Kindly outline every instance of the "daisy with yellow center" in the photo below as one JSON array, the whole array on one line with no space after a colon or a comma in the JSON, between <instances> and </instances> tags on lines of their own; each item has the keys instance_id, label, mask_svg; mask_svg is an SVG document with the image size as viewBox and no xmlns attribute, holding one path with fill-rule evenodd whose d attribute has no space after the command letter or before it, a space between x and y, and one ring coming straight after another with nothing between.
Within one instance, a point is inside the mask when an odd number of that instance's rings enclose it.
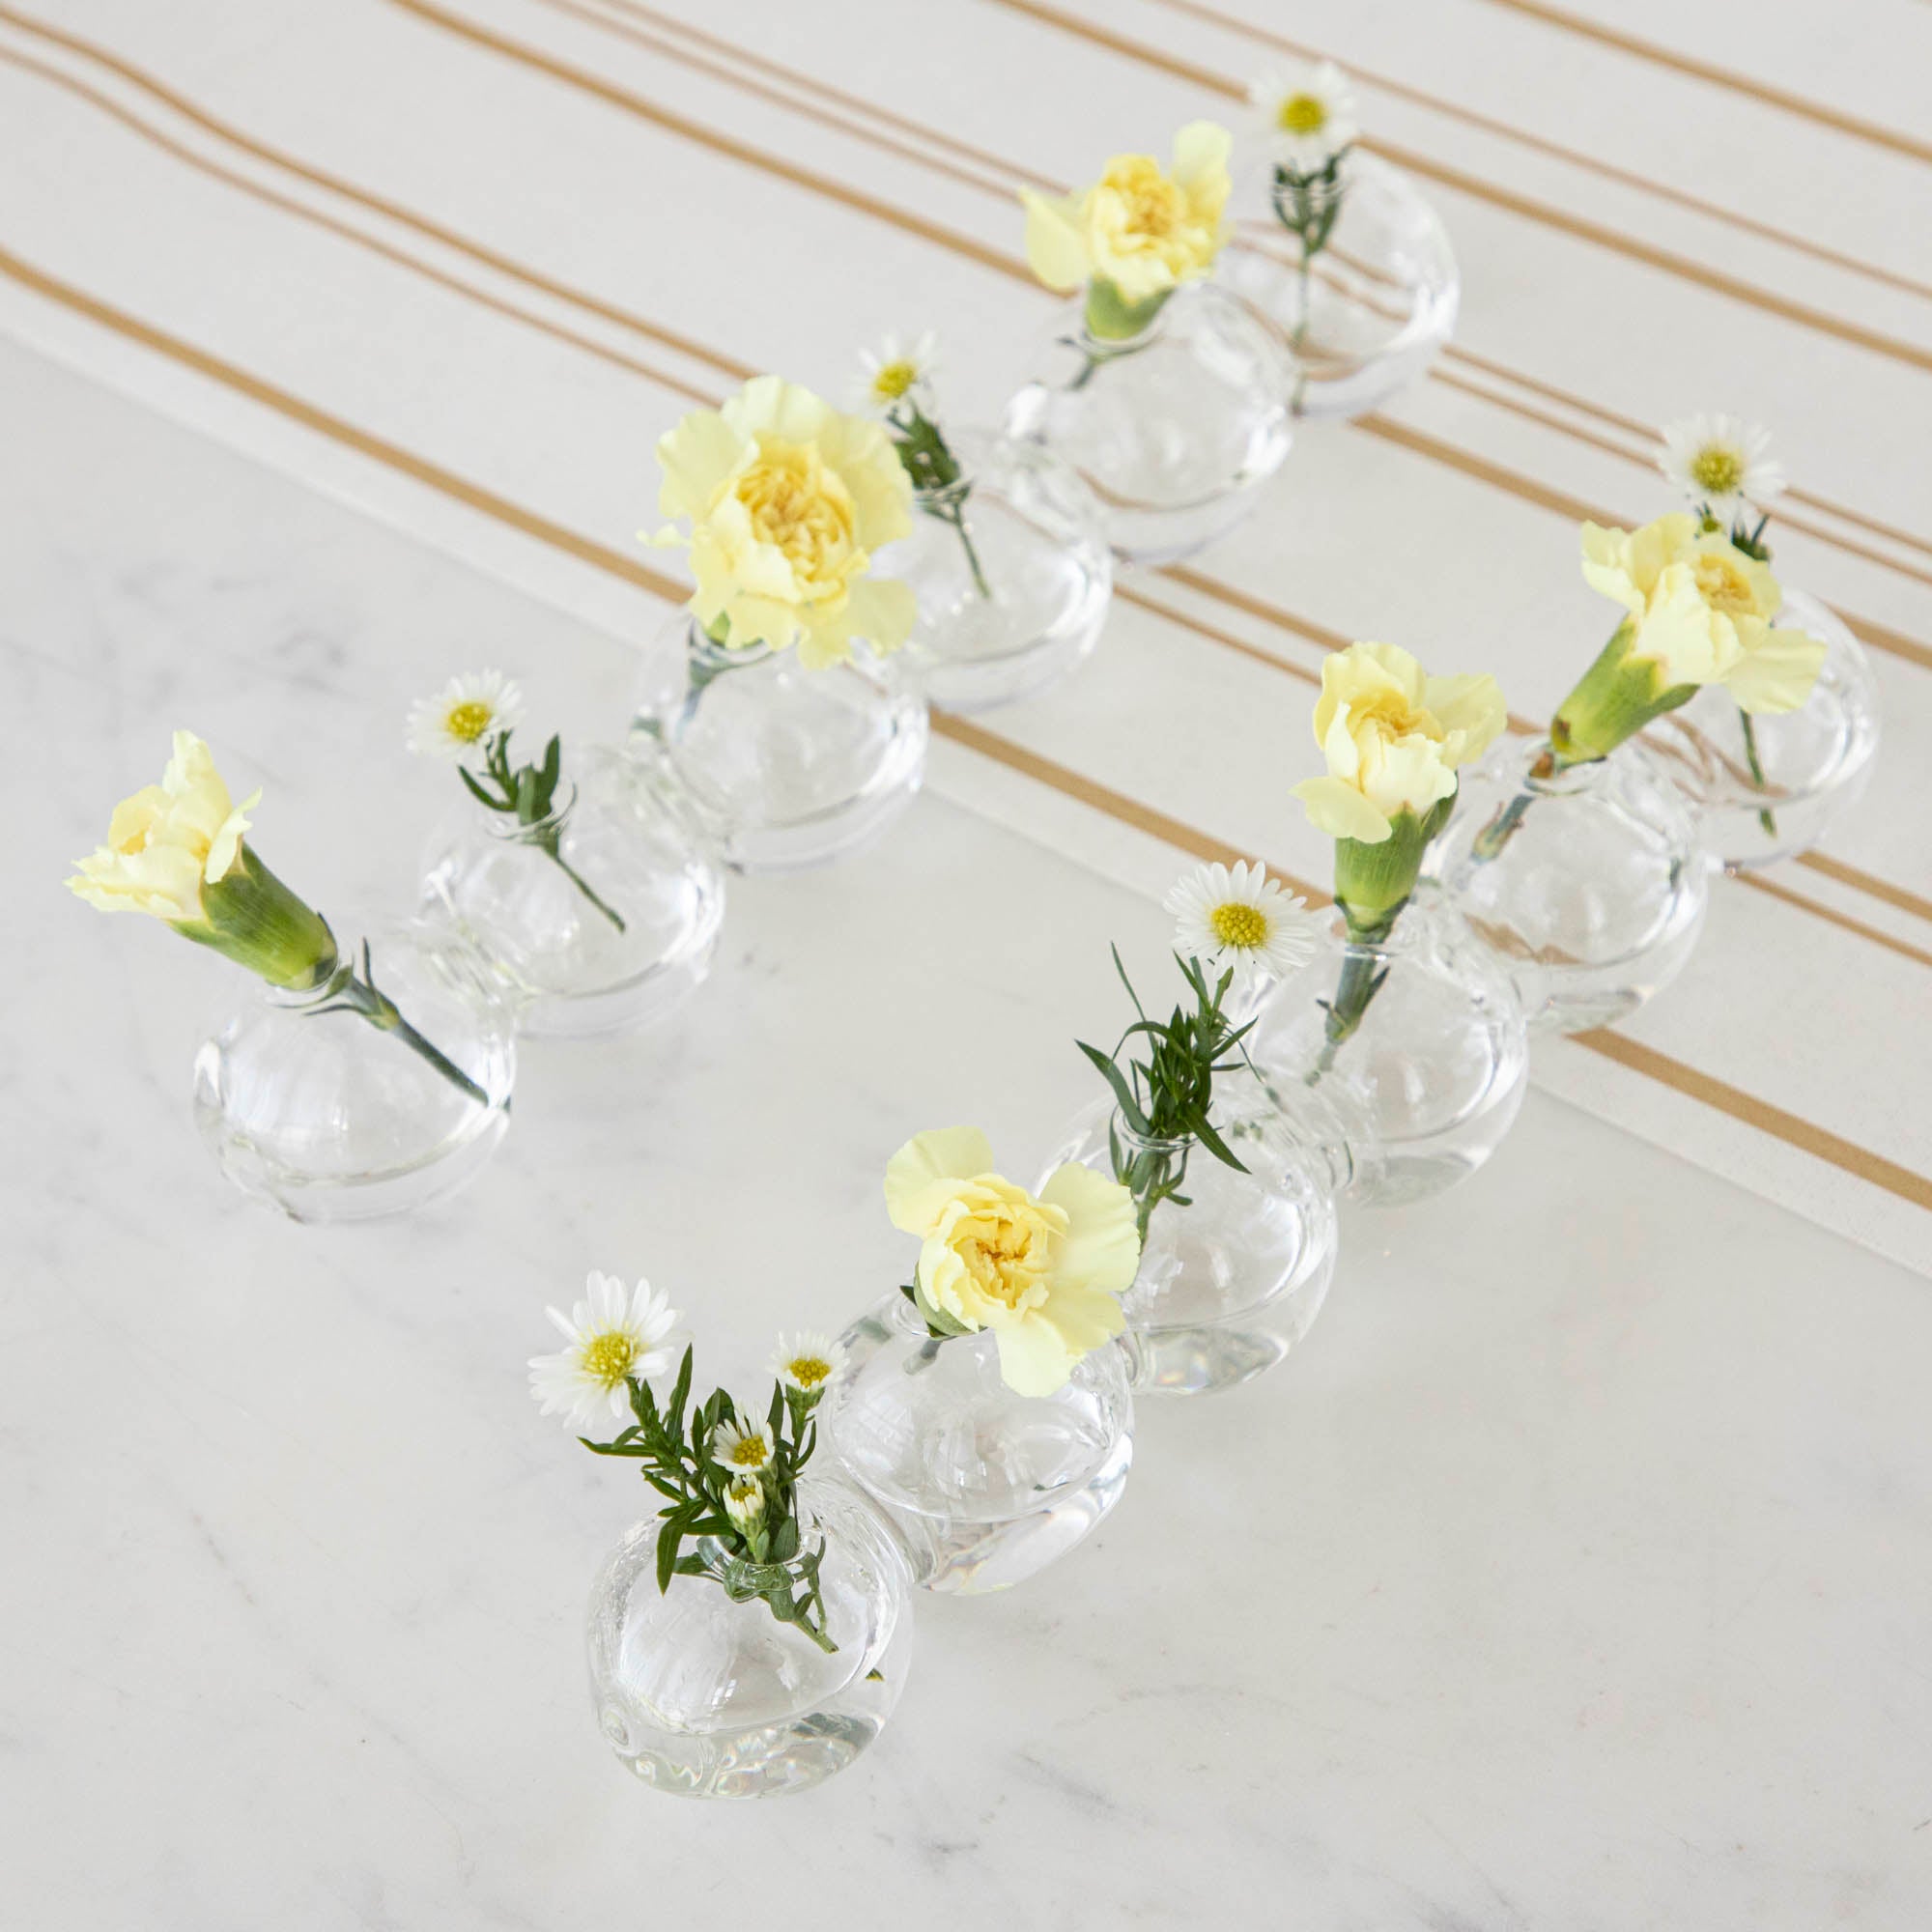
<instances>
[{"instance_id":1,"label":"daisy with yellow center","mask_svg":"<svg viewBox=\"0 0 1932 1932\"><path fill-rule=\"evenodd\" d=\"M644 1279L630 1290L616 1277L593 1271L586 1276L586 1293L567 1317L554 1307L545 1312L566 1340L564 1350L529 1360L531 1393L544 1414L563 1414L568 1426L581 1432L607 1418L630 1419L629 1382L646 1382L669 1371L675 1353L672 1339L680 1318L664 1293L653 1291Z\"/></svg>"},{"instance_id":2,"label":"daisy with yellow center","mask_svg":"<svg viewBox=\"0 0 1932 1932\"><path fill-rule=\"evenodd\" d=\"M724 1491L724 1507L726 1515L741 1531L755 1527L763 1520L766 1500L764 1483L755 1475L739 1475L731 1478Z\"/></svg>"},{"instance_id":3,"label":"daisy with yellow center","mask_svg":"<svg viewBox=\"0 0 1932 1932\"><path fill-rule=\"evenodd\" d=\"M1234 971L1236 986L1245 989L1267 980L1288 977L1313 955L1321 921L1306 910L1304 899L1291 895L1258 864L1241 861L1231 868L1218 863L1197 867L1182 876L1168 894L1163 905L1176 921L1175 951L1185 958L1194 958L1216 971Z\"/></svg>"},{"instance_id":4,"label":"daisy with yellow center","mask_svg":"<svg viewBox=\"0 0 1932 1932\"><path fill-rule=\"evenodd\" d=\"M875 349L860 352L861 375L855 399L859 407L876 414L886 414L929 384L939 366L938 338L928 329L907 345L897 334L888 333Z\"/></svg>"},{"instance_id":5,"label":"daisy with yellow center","mask_svg":"<svg viewBox=\"0 0 1932 1932\"><path fill-rule=\"evenodd\" d=\"M727 1420L719 1423L710 1445L712 1460L736 1476L761 1477L772 1465L775 1450L771 1429L765 1424Z\"/></svg>"},{"instance_id":6,"label":"daisy with yellow center","mask_svg":"<svg viewBox=\"0 0 1932 1932\"><path fill-rule=\"evenodd\" d=\"M481 755L489 739L507 732L519 723L524 713L523 696L517 684L497 669L454 676L440 692L416 701L408 717L408 745L416 753L452 762L462 762Z\"/></svg>"},{"instance_id":7,"label":"daisy with yellow center","mask_svg":"<svg viewBox=\"0 0 1932 1932\"><path fill-rule=\"evenodd\" d=\"M1344 72L1330 61L1267 72L1251 86L1250 97L1261 133L1276 165L1303 178L1320 173L1358 139L1359 131L1356 104Z\"/></svg>"},{"instance_id":8,"label":"daisy with yellow center","mask_svg":"<svg viewBox=\"0 0 1932 1932\"><path fill-rule=\"evenodd\" d=\"M846 1358L842 1348L819 1330L781 1334L770 1370L786 1390L814 1402L822 1397L841 1373Z\"/></svg>"},{"instance_id":9,"label":"daisy with yellow center","mask_svg":"<svg viewBox=\"0 0 1932 1932\"><path fill-rule=\"evenodd\" d=\"M1660 469L1689 502L1729 532L1749 533L1772 500L1787 486L1782 466L1769 456L1771 438L1766 429L1727 414L1699 413L1664 426L1658 460Z\"/></svg>"}]
</instances>

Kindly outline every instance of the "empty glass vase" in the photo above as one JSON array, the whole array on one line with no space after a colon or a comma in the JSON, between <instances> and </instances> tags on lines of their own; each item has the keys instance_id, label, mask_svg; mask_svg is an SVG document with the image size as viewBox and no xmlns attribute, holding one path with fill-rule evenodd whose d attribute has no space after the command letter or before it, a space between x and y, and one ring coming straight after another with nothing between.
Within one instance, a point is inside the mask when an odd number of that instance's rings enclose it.
<instances>
[{"instance_id":1,"label":"empty glass vase","mask_svg":"<svg viewBox=\"0 0 1932 1932\"><path fill-rule=\"evenodd\" d=\"M915 588L920 614L905 650L907 670L930 702L960 713L988 708L1040 692L1064 677L1092 651L1098 638L1111 592L1113 561L1094 497L1066 464L1039 442L968 430L953 433L951 446L964 472L952 485L916 492L913 533L882 554L883 566Z\"/></svg>"},{"instance_id":2,"label":"empty glass vase","mask_svg":"<svg viewBox=\"0 0 1932 1932\"><path fill-rule=\"evenodd\" d=\"M1036 374L1008 405L1008 431L1044 443L1075 470L1100 501L1107 539L1120 557L1147 565L1189 555L1229 531L1253 509L1259 489L1281 466L1291 442L1289 404L1293 374L1275 330L1228 291L1208 283L1188 283L1177 290L1139 334L1120 341L1091 335L1079 303L1062 311Z\"/></svg>"},{"instance_id":3,"label":"empty glass vase","mask_svg":"<svg viewBox=\"0 0 1932 1932\"><path fill-rule=\"evenodd\" d=\"M995 1338L989 1330L937 1341L905 1295L894 1291L842 1336L848 1363L821 1426L837 1460L891 1516L909 1553L915 1580L934 1591L976 1595L1010 1586L1031 1577L1079 1543L1111 1510L1125 1485L1132 1455L1132 1411L1124 1352L1109 1345L1082 1358L1065 1386L1048 1397L1018 1396L1001 1378Z\"/></svg>"},{"instance_id":4,"label":"empty glass vase","mask_svg":"<svg viewBox=\"0 0 1932 1932\"><path fill-rule=\"evenodd\" d=\"M1432 207L1403 171L1357 148L1340 163L1339 193L1319 185L1297 189L1276 182L1272 157L1257 156L1243 181L1241 236L1221 256L1220 278L1278 327L1293 366L1291 409L1299 417L1353 417L1375 408L1423 373L1454 332L1461 280L1446 232ZM1304 248L1303 234L1325 237L1312 253Z\"/></svg>"},{"instance_id":5,"label":"empty glass vase","mask_svg":"<svg viewBox=\"0 0 1932 1932\"><path fill-rule=\"evenodd\" d=\"M1547 741L1503 740L1477 771L1463 771L1451 822L1428 849L1424 869L1510 972L1530 1029L1576 1032L1609 1024L1637 1009L1680 972L1695 945L1707 905L1710 864L1688 808L1640 748L1629 743L1603 760L1553 770Z\"/></svg>"},{"instance_id":6,"label":"empty glass vase","mask_svg":"<svg viewBox=\"0 0 1932 1932\"><path fill-rule=\"evenodd\" d=\"M1721 686L1708 686L1688 703L1653 722L1640 742L1691 808L1707 849L1726 869L1753 868L1816 846L1833 818L1857 802L1870 777L1880 741L1877 683L1862 646L1834 613L1803 591L1787 590L1775 627L1791 626L1826 642L1827 655L1808 700L1794 713L1745 715Z\"/></svg>"},{"instance_id":7,"label":"empty glass vase","mask_svg":"<svg viewBox=\"0 0 1932 1932\"><path fill-rule=\"evenodd\" d=\"M506 1129L515 1069L514 1010L499 978L475 951L450 933L414 923L371 932L364 950L342 939L341 966L324 985L299 993L247 981L236 1006L195 1058L194 1109L201 1134L231 1181L300 1221L352 1221L409 1211L454 1190L483 1166ZM346 1003L352 973L365 977L386 1005L375 1020Z\"/></svg>"},{"instance_id":8,"label":"empty glass vase","mask_svg":"<svg viewBox=\"0 0 1932 1932\"><path fill-rule=\"evenodd\" d=\"M840 857L879 835L916 794L923 775L929 726L924 701L904 688L897 667L860 648L848 663L808 670L793 650L716 645L684 612L665 627L646 649L629 747L664 798L728 867L747 872L790 869Z\"/></svg>"},{"instance_id":9,"label":"empty glass vase","mask_svg":"<svg viewBox=\"0 0 1932 1932\"><path fill-rule=\"evenodd\" d=\"M759 1596L734 1601L727 1579L743 1593L772 1582L794 1585L797 1565L738 1566L712 1541L692 1547L709 1563L708 1574L673 1576L663 1593L656 1577L657 1521L638 1523L604 1565L590 1599L586 1650L592 1699L602 1732L621 1761L647 1786L689 1797L753 1798L809 1789L852 1762L883 1729L902 1692L912 1646L911 1584L903 1558L889 1525L862 1495L842 1481L812 1476L799 1488L805 1548L823 1548L819 1577L828 1650L795 1624L781 1623Z\"/></svg>"},{"instance_id":10,"label":"empty glass vase","mask_svg":"<svg viewBox=\"0 0 1932 1932\"><path fill-rule=\"evenodd\" d=\"M1501 1143L1520 1107L1529 1072L1526 1028L1509 973L1433 887L1424 884L1380 941L1352 940L1339 912L1308 964L1268 991L1247 1042L1249 1053L1297 1146L1322 1157L1336 1190L1363 1203L1387 1206L1426 1198L1476 1171Z\"/></svg>"},{"instance_id":11,"label":"empty glass vase","mask_svg":"<svg viewBox=\"0 0 1932 1932\"><path fill-rule=\"evenodd\" d=\"M665 1016L701 981L709 966L724 905L722 879L682 825L667 810L637 767L608 748L592 748L574 756L575 787L566 786L553 814L532 826L471 802L441 828L431 847L422 883L424 916L447 921L501 973L520 1005L519 1030L529 1036L580 1037L624 1030Z\"/></svg>"},{"instance_id":12,"label":"empty glass vase","mask_svg":"<svg viewBox=\"0 0 1932 1932\"><path fill-rule=\"evenodd\" d=\"M1136 1280L1123 1298L1132 1386L1138 1391L1198 1395L1238 1385L1275 1367L1306 1334L1325 1298L1336 1257L1337 1228L1329 1172L1320 1157L1296 1149L1264 1087L1245 1076L1218 1082L1213 1124L1246 1170L1237 1171L1188 1141L1144 1139L1103 1099L1078 1117L1052 1166L1076 1159L1131 1186L1149 1171L1184 1180L1178 1190L1187 1201L1162 1200L1151 1215Z\"/></svg>"}]
</instances>

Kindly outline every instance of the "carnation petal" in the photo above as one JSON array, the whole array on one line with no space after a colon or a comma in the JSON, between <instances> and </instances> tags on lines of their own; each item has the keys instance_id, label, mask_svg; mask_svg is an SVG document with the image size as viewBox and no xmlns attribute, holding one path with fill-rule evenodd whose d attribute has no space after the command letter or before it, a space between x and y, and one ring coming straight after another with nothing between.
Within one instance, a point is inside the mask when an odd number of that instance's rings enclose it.
<instances>
[{"instance_id":1,"label":"carnation petal","mask_svg":"<svg viewBox=\"0 0 1932 1932\"><path fill-rule=\"evenodd\" d=\"M1380 843L1392 834L1391 821L1356 788L1335 778L1324 776L1304 781L1292 787L1293 793L1303 805L1310 821L1318 831L1335 838L1350 838L1364 843Z\"/></svg>"},{"instance_id":2,"label":"carnation petal","mask_svg":"<svg viewBox=\"0 0 1932 1932\"><path fill-rule=\"evenodd\" d=\"M1076 1360L1056 1327L1042 1319L1028 1319L995 1330L1002 1378L1008 1386L1020 1396L1044 1397L1058 1392L1068 1380Z\"/></svg>"},{"instance_id":3,"label":"carnation petal","mask_svg":"<svg viewBox=\"0 0 1932 1932\"><path fill-rule=\"evenodd\" d=\"M1080 202L1073 198L1050 198L1025 188L1020 194L1026 213L1025 247L1029 264L1037 277L1048 288L1065 294L1083 286L1089 272L1089 257L1082 229Z\"/></svg>"},{"instance_id":4,"label":"carnation petal","mask_svg":"<svg viewBox=\"0 0 1932 1932\"><path fill-rule=\"evenodd\" d=\"M691 412L658 441L656 453L663 474L658 504L663 515L700 520L736 470L747 461L754 446L716 411L702 410ZM666 533L661 532L657 541L666 541Z\"/></svg>"},{"instance_id":5,"label":"carnation petal","mask_svg":"<svg viewBox=\"0 0 1932 1932\"><path fill-rule=\"evenodd\" d=\"M1794 628L1747 624L1743 634L1744 655L1723 676L1722 682L1743 710L1750 714L1786 713L1800 709L1808 699L1829 650L1825 641Z\"/></svg>"},{"instance_id":6,"label":"carnation petal","mask_svg":"<svg viewBox=\"0 0 1932 1932\"><path fill-rule=\"evenodd\" d=\"M976 1127L960 1126L922 1133L907 1141L889 1161L885 1179L885 1194L889 1216L901 1231L925 1236L956 1182L991 1172L993 1161L991 1145L983 1131Z\"/></svg>"}]
</instances>

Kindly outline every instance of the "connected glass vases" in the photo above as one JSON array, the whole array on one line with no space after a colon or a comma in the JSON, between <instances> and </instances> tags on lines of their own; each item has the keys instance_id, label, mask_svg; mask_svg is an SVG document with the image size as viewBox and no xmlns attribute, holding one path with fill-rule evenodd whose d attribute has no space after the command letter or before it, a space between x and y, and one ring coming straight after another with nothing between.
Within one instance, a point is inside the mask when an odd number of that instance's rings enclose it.
<instances>
[{"instance_id":1,"label":"connected glass vases","mask_svg":"<svg viewBox=\"0 0 1932 1932\"><path fill-rule=\"evenodd\" d=\"M851 1763L883 1729L902 1692L912 1646L911 1581L888 1523L857 1491L837 1479L806 1478L799 1490L805 1548L824 1547L819 1576L828 1650L798 1626L777 1620L759 1591L799 1582L795 1564L756 1566L731 1559L714 1543L696 1545L709 1574L673 1577L663 1593L656 1578L657 1521L639 1522L608 1560L591 1593L586 1648L592 1698L604 1735L624 1765L654 1789L694 1797L753 1798L808 1789Z\"/></svg>"},{"instance_id":2,"label":"connected glass vases","mask_svg":"<svg viewBox=\"0 0 1932 1932\"><path fill-rule=\"evenodd\" d=\"M515 1068L514 1009L493 969L463 941L419 923L371 931L364 951L340 934L341 965L324 984L305 992L283 991L253 980L195 1060L194 1110L201 1134L231 1181L300 1221L359 1221L413 1209L455 1189L487 1161L506 1128ZM354 974L375 986L383 1006L357 995Z\"/></svg>"},{"instance_id":3,"label":"connected glass vases","mask_svg":"<svg viewBox=\"0 0 1932 1932\"><path fill-rule=\"evenodd\" d=\"M1185 1161L1185 1202L1163 1200L1151 1215L1136 1281L1122 1299L1132 1385L1138 1391L1195 1395L1236 1386L1278 1365L1310 1328L1325 1296L1336 1259L1337 1227L1328 1173L1322 1161L1295 1148L1263 1087L1246 1079L1219 1084L1214 1115L1216 1128L1247 1171L1236 1171L1189 1142L1145 1140L1103 1099L1078 1117L1052 1166L1077 1160L1132 1187L1149 1171L1172 1177Z\"/></svg>"},{"instance_id":4,"label":"connected glass vases","mask_svg":"<svg viewBox=\"0 0 1932 1932\"><path fill-rule=\"evenodd\" d=\"M424 916L446 921L499 970L520 1007L519 1031L533 1037L581 1037L625 1030L664 1016L702 980L709 965L724 905L722 879L633 764L611 750L593 748L572 757L576 781L550 816L531 826L472 802L441 828L432 845L422 883Z\"/></svg>"},{"instance_id":5,"label":"connected glass vases","mask_svg":"<svg viewBox=\"0 0 1932 1932\"><path fill-rule=\"evenodd\" d=\"M1633 1012L1678 974L1694 947L1707 905L1710 863L1689 810L1643 751L1628 744L1604 759L1556 771L1547 743L1504 740L1478 770L1463 772L1455 810L1446 829L1429 847L1424 869L1509 971L1530 1028L1573 1032L1609 1024Z\"/></svg>"},{"instance_id":6,"label":"connected glass vases","mask_svg":"<svg viewBox=\"0 0 1932 1932\"><path fill-rule=\"evenodd\" d=\"M916 1581L937 1592L979 1594L1020 1583L1072 1548L1110 1512L1124 1487L1132 1456L1132 1411L1125 1354L1118 1347L1101 1348L1081 1359L1065 1386L1047 1397L1018 1396L1001 1378L995 1336L989 1331L935 1340L910 1300L895 1291L852 1325L841 1339L848 1362L821 1426L833 1454L892 1519L904 1541Z\"/></svg>"},{"instance_id":7,"label":"connected glass vases","mask_svg":"<svg viewBox=\"0 0 1932 1932\"><path fill-rule=\"evenodd\" d=\"M1097 500L1070 467L1039 442L968 430L953 433L951 446L964 472L952 485L916 492L913 533L881 555L884 571L912 584L920 612L905 651L907 674L933 703L960 713L988 708L1037 693L1066 675L1095 646L1111 592L1113 564Z\"/></svg>"},{"instance_id":8,"label":"connected glass vases","mask_svg":"<svg viewBox=\"0 0 1932 1932\"><path fill-rule=\"evenodd\" d=\"M808 670L795 650L727 649L711 641L685 612L678 614L646 648L629 745L661 797L729 868L750 872L790 869L838 858L877 836L915 795L923 779L928 736L926 705L905 688L899 668L860 648L848 663Z\"/></svg>"},{"instance_id":9,"label":"connected glass vases","mask_svg":"<svg viewBox=\"0 0 1932 1932\"><path fill-rule=\"evenodd\" d=\"M1722 686L1708 686L1687 704L1654 721L1640 742L1691 809L1707 850L1726 869L1749 869L1817 845L1833 818L1858 801L1870 776L1880 738L1877 684L1862 646L1834 613L1803 591L1787 590L1774 628L1794 627L1826 643L1827 655L1807 702L1793 713L1746 716Z\"/></svg>"},{"instance_id":10,"label":"connected glass vases","mask_svg":"<svg viewBox=\"0 0 1932 1932\"><path fill-rule=\"evenodd\" d=\"M1437 215L1405 173L1357 147L1340 162L1339 194L1325 185L1277 186L1271 157L1257 157L1243 190L1243 239L1223 250L1219 277L1279 328L1293 364L1292 412L1306 417L1351 417L1372 410L1423 373L1454 332L1461 280L1447 235ZM1326 238L1309 254L1301 236L1321 234Z\"/></svg>"},{"instance_id":11,"label":"connected glass vases","mask_svg":"<svg viewBox=\"0 0 1932 1932\"><path fill-rule=\"evenodd\" d=\"M1281 467L1291 440L1289 403L1293 375L1274 330L1227 291L1207 282L1178 288L1138 334L1121 340L1095 337L1079 303L1062 311L1036 373L1008 405L1008 431L1042 442L1074 469L1101 503L1107 539L1120 557L1141 564L1161 564L1194 553L1232 529L1253 508L1259 487Z\"/></svg>"},{"instance_id":12,"label":"connected glass vases","mask_svg":"<svg viewBox=\"0 0 1932 1932\"><path fill-rule=\"evenodd\" d=\"M1339 912L1309 963L1269 990L1261 1007L1247 1049L1295 1145L1324 1161L1336 1191L1363 1204L1392 1206L1431 1196L1478 1170L1502 1141L1520 1110L1528 1078L1526 1027L1508 971L1433 887L1424 884L1379 941L1352 940Z\"/></svg>"}]
</instances>

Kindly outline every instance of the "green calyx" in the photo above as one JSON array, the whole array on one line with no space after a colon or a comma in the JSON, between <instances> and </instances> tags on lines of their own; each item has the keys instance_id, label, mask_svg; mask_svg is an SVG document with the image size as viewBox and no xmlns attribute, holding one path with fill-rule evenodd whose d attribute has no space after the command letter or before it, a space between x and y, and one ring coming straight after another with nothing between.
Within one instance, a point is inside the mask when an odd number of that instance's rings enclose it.
<instances>
[{"instance_id":1,"label":"green calyx","mask_svg":"<svg viewBox=\"0 0 1932 1932\"><path fill-rule=\"evenodd\" d=\"M1661 715L1686 703L1700 688L1693 684L1663 686L1662 666L1655 660L1632 654L1636 633L1634 622L1627 617L1558 709L1550 727L1551 752L1555 769L1601 760Z\"/></svg>"},{"instance_id":2,"label":"green calyx","mask_svg":"<svg viewBox=\"0 0 1932 1932\"><path fill-rule=\"evenodd\" d=\"M1374 943L1385 938L1413 892L1427 845L1445 826L1454 805L1454 793L1420 817L1406 809L1394 815L1389 838L1374 844L1344 838L1336 842L1335 898L1346 919L1351 939Z\"/></svg>"},{"instance_id":3,"label":"green calyx","mask_svg":"<svg viewBox=\"0 0 1932 1932\"><path fill-rule=\"evenodd\" d=\"M244 841L225 877L202 888L203 919L177 923L174 929L189 940L213 949L276 986L305 991L325 982L336 968L338 952L328 923L274 875Z\"/></svg>"},{"instance_id":4,"label":"green calyx","mask_svg":"<svg viewBox=\"0 0 1932 1932\"><path fill-rule=\"evenodd\" d=\"M1137 303L1126 302L1115 283L1097 276L1088 284L1085 310L1085 326L1089 335L1098 341L1122 342L1140 335L1151 326L1173 292L1166 289Z\"/></svg>"}]
</instances>

